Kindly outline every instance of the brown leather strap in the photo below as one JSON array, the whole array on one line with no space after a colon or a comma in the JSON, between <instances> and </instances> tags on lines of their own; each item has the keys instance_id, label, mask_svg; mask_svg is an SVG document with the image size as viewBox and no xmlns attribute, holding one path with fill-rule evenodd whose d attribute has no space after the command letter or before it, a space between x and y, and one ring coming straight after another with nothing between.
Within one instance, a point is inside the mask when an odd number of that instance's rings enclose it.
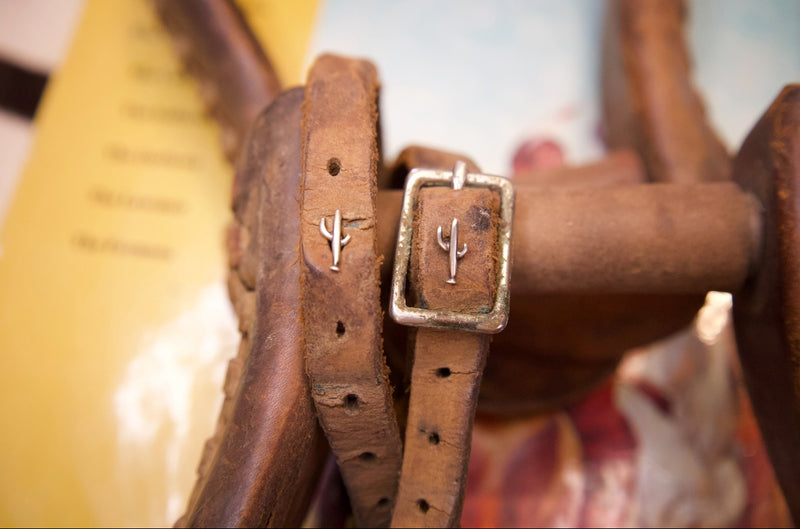
<instances>
[{"instance_id":1,"label":"brown leather strap","mask_svg":"<svg viewBox=\"0 0 800 529\"><path fill-rule=\"evenodd\" d=\"M800 524L800 402L800 84L786 86L751 131L735 159L733 177L742 187L754 193L759 202L763 221L763 236L757 263L750 278L740 292L734 292L733 311L738 351L749 393L773 466L795 524Z\"/></svg>"},{"instance_id":2,"label":"brown leather strap","mask_svg":"<svg viewBox=\"0 0 800 529\"><path fill-rule=\"evenodd\" d=\"M539 169L530 169L514 173L513 180L516 185L562 186L605 187L623 185L642 184L646 183L644 169L641 159L632 149L620 149L609 153L602 159L586 165Z\"/></svg>"},{"instance_id":3,"label":"brown leather strap","mask_svg":"<svg viewBox=\"0 0 800 529\"><path fill-rule=\"evenodd\" d=\"M513 274L513 296L552 293L704 293L709 290L734 291L739 289L746 278L759 244L759 233L752 227L758 225L758 210L749 195L733 182L686 185L655 184L618 186L589 189L567 186L516 186L516 195ZM379 222L397 226L398 219L388 217L398 209L389 202L402 200L402 192L390 190L381 192L381 201L386 207L379 212ZM391 246L386 240L381 242L382 249Z\"/></svg>"},{"instance_id":4,"label":"brown leather strap","mask_svg":"<svg viewBox=\"0 0 800 529\"><path fill-rule=\"evenodd\" d=\"M386 311L384 319L384 351L391 371L390 375L395 386L395 407L401 432L405 430L405 420L407 416L408 394L412 362L408 353L409 337L408 328L394 321ZM384 290L383 306L388 306L389 288L391 284L392 267L397 239L397 220L400 216L402 188L390 191L384 190L379 191L377 200L378 218L378 243L379 253L382 257L381 267ZM404 148L394 161L387 168L387 174L391 175L390 181L392 186L403 187L409 171L414 168L428 168L451 170L457 161L463 161L466 165L467 172L480 173L479 167L473 161L464 155L416 145Z\"/></svg>"},{"instance_id":5,"label":"brown leather strap","mask_svg":"<svg viewBox=\"0 0 800 529\"><path fill-rule=\"evenodd\" d=\"M579 398L613 371L623 352L642 343L650 343L690 324L705 299L705 291L686 295L662 294L556 294L516 295L518 278L515 274L515 297L507 329L493 338L492 352L504 360L488 363L482 381L478 410L495 415L526 415L563 406ZM518 191L533 185L594 186L643 182L644 172L638 156L631 151L616 151L592 165L516 173L513 179ZM466 160L468 172L480 172L476 166L461 156L416 146L404 149L390 169L393 183L403 183L410 169L420 167L450 170L457 159ZM384 277L391 273L402 191L379 191L379 246L384 257L383 268ZM406 330L389 318L384 324L384 346L391 363L392 370L406 373L404 387L410 378L411 361L406 362ZM525 240L526 226L518 224L516 237ZM590 330L580 333L572 332L577 328ZM537 228L533 225L527 232L534 234ZM538 329L534 335L528 331L532 328ZM549 218L554 210L550 209L545 218ZM657 311L660 318L651 317ZM532 266L524 261L522 267Z\"/></svg>"},{"instance_id":6,"label":"brown leather strap","mask_svg":"<svg viewBox=\"0 0 800 529\"><path fill-rule=\"evenodd\" d=\"M415 168L434 168L446 170L451 170L456 162L463 161L468 172L479 172L478 166L464 154L445 151L424 146L412 145L403 149L388 169L390 187L397 188L402 188L409 171Z\"/></svg>"},{"instance_id":7,"label":"brown leather strap","mask_svg":"<svg viewBox=\"0 0 800 529\"><path fill-rule=\"evenodd\" d=\"M506 330L493 338L492 350L502 361L488 363L481 386L480 411L497 415L519 415L551 409L579 398L613 371L624 350L665 337L690 324L710 288L737 291L745 280L759 247L758 206L734 183L695 184L678 186L663 184L616 186L595 189L569 186L550 188L523 182L516 186L514 253L512 272L513 307ZM400 190L379 191L379 239L386 275L390 273L402 197ZM564 169L564 179L569 181L576 170ZM571 251L572 258L553 265ZM653 237L652 233L667 233L665 237Z\"/></svg>"},{"instance_id":8,"label":"brown leather strap","mask_svg":"<svg viewBox=\"0 0 800 529\"><path fill-rule=\"evenodd\" d=\"M301 278L303 323L307 346L307 369L319 418L339 465L350 496L357 524L364 526L387 526L394 503L402 449L382 350L379 263L376 228L377 114L378 81L374 67L368 62L322 55L311 69L306 87L303 119L302 270ZM322 234L321 221L330 233L330 241ZM341 252L338 264L334 258L334 249ZM341 220L341 228L335 226L337 217ZM341 243L349 237L346 247Z\"/></svg>"},{"instance_id":9,"label":"brown leather strap","mask_svg":"<svg viewBox=\"0 0 800 529\"><path fill-rule=\"evenodd\" d=\"M482 373L486 360L490 338L486 335L421 328L416 332L404 456L397 503L392 521L392 527L452 527L458 525L461 516L469 457L472 426ZM415 217L413 247L409 283L417 305L428 309L473 313L488 312L492 307L496 277L499 196L491 190L470 188L454 191L448 187L421 188ZM451 232L449 244L467 245L467 253L458 262L454 284L445 283L450 274L448 254L437 244L437 230L440 225L445 235L450 232L453 217L459 220L458 241Z\"/></svg>"},{"instance_id":10,"label":"brown leather strap","mask_svg":"<svg viewBox=\"0 0 800 529\"><path fill-rule=\"evenodd\" d=\"M227 158L234 160L243 146L245 138L256 117L280 92L280 83L269 60L247 24L243 16L232 0L199 0L187 1L153 0L156 11L172 37L177 51L188 73L197 78L200 84L200 94L209 112L222 125L221 142Z\"/></svg>"},{"instance_id":11,"label":"brown leather strap","mask_svg":"<svg viewBox=\"0 0 800 529\"><path fill-rule=\"evenodd\" d=\"M215 436L207 442L198 473L198 480L186 514L176 525L216 527L253 526L296 526L302 523L324 461L325 441L319 428L307 384L301 326L296 316L299 311L299 227L300 129L302 89L295 89L279 96L256 123L248 148L237 169L241 193L233 199L237 222L229 240L231 267L229 285L243 335L239 355L230 363L225 386L226 397ZM245 264L257 263L255 269Z\"/></svg>"},{"instance_id":12,"label":"brown leather strap","mask_svg":"<svg viewBox=\"0 0 800 529\"><path fill-rule=\"evenodd\" d=\"M606 142L610 148L632 147L642 155L650 180L683 183L726 180L730 178L731 166L728 153L708 122L701 96L692 84L690 56L685 37L687 8L685 0L617 0L609 3L604 41L603 74L603 107Z\"/></svg>"}]
</instances>

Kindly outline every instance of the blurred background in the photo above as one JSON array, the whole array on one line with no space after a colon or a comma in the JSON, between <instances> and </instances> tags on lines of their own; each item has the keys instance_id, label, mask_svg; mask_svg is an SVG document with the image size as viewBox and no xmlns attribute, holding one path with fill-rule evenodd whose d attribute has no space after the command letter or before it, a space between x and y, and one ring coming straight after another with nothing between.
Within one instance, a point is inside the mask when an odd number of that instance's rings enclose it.
<instances>
[{"instance_id":1,"label":"blurred background","mask_svg":"<svg viewBox=\"0 0 800 529\"><path fill-rule=\"evenodd\" d=\"M182 71L171 43L146 0L0 0L0 422L0 525L169 525L183 512L204 440L214 429L226 363L238 346L237 325L226 294L224 240L233 170L219 146L217 125L205 114L196 83ZM614 377L570 409L507 424L477 421L463 525L785 525L790 523L763 449L737 369L729 319L730 295L712 292L694 327L664 342L632 351ZM412 142L467 153L488 173L511 174L522 157L538 168L589 163L605 155L600 110L600 60L605 4L589 0L520 2L374 2L351 0L242 0L238 3L286 86L301 84L312 58L324 51L367 57L377 65L382 82L381 115L387 160ZM792 0L688 1L694 78L718 135L732 153L784 84L800 79L800 3Z\"/></svg>"}]
</instances>

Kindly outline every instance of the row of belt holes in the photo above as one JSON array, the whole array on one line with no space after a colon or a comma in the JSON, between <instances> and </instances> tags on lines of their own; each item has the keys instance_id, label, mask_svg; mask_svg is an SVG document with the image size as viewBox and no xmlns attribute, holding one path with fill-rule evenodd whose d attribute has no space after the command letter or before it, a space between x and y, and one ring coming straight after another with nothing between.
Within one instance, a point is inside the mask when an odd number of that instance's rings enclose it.
<instances>
[{"instance_id":1,"label":"row of belt holes","mask_svg":"<svg viewBox=\"0 0 800 529\"><path fill-rule=\"evenodd\" d=\"M354 412L358 410L359 406L359 400L357 394L351 393L344 397L344 405L347 410ZM378 459L375 453L366 451L368 452L363 452L357 457L363 462L370 463ZM377 505L379 507L386 507L390 501L388 497L383 497L378 500Z\"/></svg>"},{"instance_id":2,"label":"row of belt holes","mask_svg":"<svg viewBox=\"0 0 800 529\"><path fill-rule=\"evenodd\" d=\"M345 409L354 412L358 410L359 406L359 399L357 395L353 393L347 394L344 399L344 403ZM377 457L373 452L363 452L358 456L361 461L369 463L375 461ZM343 323L340 320L337 324L336 335L341 337L345 331ZM377 505L379 507L386 507L390 501L388 497L383 497L378 500Z\"/></svg>"},{"instance_id":3,"label":"row of belt holes","mask_svg":"<svg viewBox=\"0 0 800 529\"><path fill-rule=\"evenodd\" d=\"M353 412L357 410L359 406L358 396L355 394L348 394L344 400L345 408ZM328 162L328 171L331 176L337 176L341 170L341 162L336 158L331 158ZM371 452L364 452L359 455L359 460L366 462L371 462L376 459L376 455ZM345 327L342 321L337 321L336 333L337 337L342 337L345 332ZM384 507L388 505L390 501L388 497L381 497L377 503L378 507Z\"/></svg>"},{"instance_id":4,"label":"row of belt holes","mask_svg":"<svg viewBox=\"0 0 800 529\"><path fill-rule=\"evenodd\" d=\"M359 408L359 400L356 394L347 394L344 400L345 409L355 412ZM436 376L439 378L448 378L451 374L451 370L446 367L436 369ZM360 460L366 462L371 462L376 459L376 455L371 452L364 452L359 455ZM428 512L430 506L425 499L418 499L417 504L420 511L424 514ZM433 445L438 445L441 440L437 432L431 432L428 436L429 443ZM337 335L340 336L344 333L344 326L340 320L337 324ZM389 502L388 498L383 497L378 502L378 507L385 507Z\"/></svg>"},{"instance_id":5,"label":"row of belt holes","mask_svg":"<svg viewBox=\"0 0 800 529\"><path fill-rule=\"evenodd\" d=\"M435 373L438 378L448 378L451 374L451 370L446 367L441 367L436 370ZM420 499L416 502L419 509L423 514L427 513L430 507L429 503L424 499ZM440 441L440 438L437 432L433 432L428 435L428 440L431 445L438 445Z\"/></svg>"},{"instance_id":6,"label":"row of belt holes","mask_svg":"<svg viewBox=\"0 0 800 529\"><path fill-rule=\"evenodd\" d=\"M331 176L337 176L341 170L341 162L336 158L331 158L328 162L328 171ZM358 408L358 396L354 394L348 394L345 398L345 408L355 412ZM358 456L362 461L369 462L376 460L375 454L371 452L364 452ZM449 368L443 367L436 370L436 376L440 378L446 378L450 376L451 372ZM426 500L420 499L417 504L421 512L426 513L430 507ZM440 441L438 433L434 432L428 435L429 442L433 445L438 445ZM338 320L336 331L337 337L341 337L345 332L344 324ZM378 501L378 506L385 506L389 503L389 499L384 497Z\"/></svg>"}]
</instances>

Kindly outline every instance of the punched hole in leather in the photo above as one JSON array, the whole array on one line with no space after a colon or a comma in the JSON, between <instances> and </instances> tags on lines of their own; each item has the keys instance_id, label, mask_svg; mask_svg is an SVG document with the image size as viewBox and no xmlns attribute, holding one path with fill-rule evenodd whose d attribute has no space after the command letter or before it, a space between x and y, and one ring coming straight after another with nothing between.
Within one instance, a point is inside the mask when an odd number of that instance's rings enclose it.
<instances>
[{"instance_id":1,"label":"punched hole in leather","mask_svg":"<svg viewBox=\"0 0 800 529\"><path fill-rule=\"evenodd\" d=\"M420 327L415 331L409 408L403 462L396 506L392 521L392 527L453 527L459 524L464 497L472 427L482 373L486 360L490 338L487 334ZM500 223L500 195L493 189L465 187L459 190L440 186L420 188L414 212L411 258L408 279L409 303L421 308L472 314L485 314L491 311L495 299L498 259L498 231ZM454 256L449 252L456 244Z\"/></svg>"}]
</instances>

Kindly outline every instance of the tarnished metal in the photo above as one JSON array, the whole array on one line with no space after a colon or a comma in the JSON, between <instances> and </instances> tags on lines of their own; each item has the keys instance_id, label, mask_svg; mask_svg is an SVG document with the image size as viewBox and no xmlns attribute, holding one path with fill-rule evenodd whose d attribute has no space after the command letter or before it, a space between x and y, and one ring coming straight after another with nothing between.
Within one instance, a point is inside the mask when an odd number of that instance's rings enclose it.
<instances>
[{"instance_id":1,"label":"tarnished metal","mask_svg":"<svg viewBox=\"0 0 800 529\"><path fill-rule=\"evenodd\" d=\"M410 326L429 327L485 333L498 333L504 328L508 319L510 271L510 248L514 210L514 190L510 181L503 177L483 174L467 173L457 165L453 171L426 169L414 169L408 175L401 213L394 263L390 307L390 314L399 323ZM463 186L481 187L493 189L500 195L501 201L498 235L497 277L495 298L491 312L484 314L471 314L409 307L406 302L406 285L412 245L414 205L421 186L443 186L460 185L459 179L463 173L464 179Z\"/></svg>"}]
</instances>

